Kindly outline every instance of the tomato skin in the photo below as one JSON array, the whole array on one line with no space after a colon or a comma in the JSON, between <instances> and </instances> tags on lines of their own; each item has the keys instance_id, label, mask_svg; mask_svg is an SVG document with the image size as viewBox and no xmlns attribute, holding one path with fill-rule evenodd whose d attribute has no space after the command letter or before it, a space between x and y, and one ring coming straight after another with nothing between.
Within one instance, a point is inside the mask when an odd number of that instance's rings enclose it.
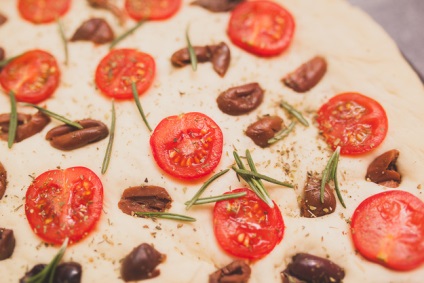
<instances>
[{"instance_id":1,"label":"tomato skin","mask_svg":"<svg viewBox=\"0 0 424 283\"><path fill-rule=\"evenodd\" d=\"M71 0L18 0L18 9L22 17L26 20L31 22L35 24L40 24L53 22L66 13L69 9L71 4Z\"/></svg>"},{"instance_id":2,"label":"tomato skin","mask_svg":"<svg viewBox=\"0 0 424 283\"><path fill-rule=\"evenodd\" d=\"M6 92L14 91L17 101L32 103L38 103L50 97L58 87L60 80L61 73L56 60L50 53L40 50L32 50L24 53L7 64L0 73L0 83Z\"/></svg>"},{"instance_id":3,"label":"tomato skin","mask_svg":"<svg viewBox=\"0 0 424 283\"><path fill-rule=\"evenodd\" d=\"M137 21L144 20L162 20L167 19L173 16L180 8L181 4L181 0L125 0L125 7L130 17Z\"/></svg>"},{"instance_id":4,"label":"tomato skin","mask_svg":"<svg viewBox=\"0 0 424 283\"><path fill-rule=\"evenodd\" d=\"M388 129L388 119L384 109L378 102L368 97L358 93L352 93L348 92L337 95L324 104L318 111L317 121L324 137L328 145L334 149L340 146L342 155L355 155L364 154L374 149L382 143L386 136Z\"/></svg>"},{"instance_id":5,"label":"tomato skin","mask_svg":"<svg viewBox=\"0 0 424 283\"><path fill-rule=\"evenodd\" d=\"M108 53L100 62L96 70L95 77L96 84L103 94L109 97L117 99L129 99L133 98L131 83L135 80L137 90L139 95L143 94L151 85L155 76L155 70L156 68L154 59L148 54L132 49L115 49Z\"/></svg>"},{"instance_id":6,"label":"tomato skin","mask_svg":"<svg viewBox=\"0 0 424 283\"><path fill-rule=\"evenodd\" d=\"M271 252L278 243L280 243L283 237L285 228L283 218L279 209L275 203L272 209L264 202L252 191L246 188L241 188L232 191L231 193L246 192L246 196L235 199L227 200L216 202L213 213L214 232L219 245L228 253L236 257L248 259L258 259L262 258Z\"/></svg>"},{"instance_id":7,"label":"tomato skin","mask_svg":"<svg viewBox=\"0 0 424 283\"><path fill-rule=\"evenodd\" d=\"M101 182L97 175L89 169L84 167L71 167L71 168L46 171L37 177L28 188L26 193L25 208L25 212L29 223L33 231L42 239L47 243L60 244L68 237L71 244L76 242L86 237L91 230L93 230L101 215L103 204L103 187Z\"/></svg>"},{"instance_id":8,"label":"tomato skin","mask_svg":"<svg viewBox=\"0 0 424 283\"><path fill-rule=\"evenodd\" d=\"M207 175L213 171L219 163L221 158L223 146L223 135L221 130L217 124L209 117L204 114L197 112L190 112L176 116L171 116L164 119L159 123L153 132L150 139L150 144L154 159L160 168L170 175L179 179L188 180L198 179Z\"/></svg>"},{"instance_id":9,"label":"tomato skin","mask_svg":"<svg viewBox=\"0 0 424 283\"><path fill-rule=\"evenodd\" d=\"M246 51L256 55L265 57L276 56L280 54L290 46L295 30L295 22L293 17L290 12L278 4L267 0L260 1L249 1L243 2L237 6L232 12L227 31L230 38L233 43Z\"/></svg>"},{"instance_id":10,"label":"tomato skin","mask_svg":"<svg viewBox=\"0 0 424 283\"><path fill-rule=\"evenodd\" d=\"M405 191L395 190L390 190L374 195L364 200L356 209L351 220L351 234L355 247L363 256L369 260L380 264L391 269L402 271L406 271L414 269L424 263L424 202L415 196Z\"/></svg>"}]
</instances>

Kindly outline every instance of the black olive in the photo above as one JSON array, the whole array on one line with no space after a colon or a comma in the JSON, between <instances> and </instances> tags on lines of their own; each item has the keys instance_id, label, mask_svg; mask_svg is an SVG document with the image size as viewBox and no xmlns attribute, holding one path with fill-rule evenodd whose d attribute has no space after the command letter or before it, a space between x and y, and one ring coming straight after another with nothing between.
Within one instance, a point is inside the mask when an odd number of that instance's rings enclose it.
<instances>
[{"instance_id":1,"label":"black olive","mask_svg":"<svg viewBox=\"0 0 424 283\"><path fill-rule=\"evenodd\" d=\"M20 278L19 283L26 283L28 279L36 275L42 271L46 266L46 264L36 264L32 269L25 273L24 277Z\"/></svg>"},{"instance_id":2,"label":"black olive","mask_svg":"<svg viewBox=\"0 0 424 283\"><path fill-rule=\"evenodd\" d=\"M80 283L81 281L82 272L82 268L80 264L75 262L65 262L67 263L62 263L57 266L56 271L54 277L54 283Z\"/></svg>"}]
</instances>

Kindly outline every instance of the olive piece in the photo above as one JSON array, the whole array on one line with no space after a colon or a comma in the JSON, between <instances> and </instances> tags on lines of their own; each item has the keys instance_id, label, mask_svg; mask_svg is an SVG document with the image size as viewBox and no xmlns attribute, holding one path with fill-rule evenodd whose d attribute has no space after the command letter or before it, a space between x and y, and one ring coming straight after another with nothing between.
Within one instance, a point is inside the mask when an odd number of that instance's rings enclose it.
<instances>
[{"instance_id":1,"label":"olive piece","mask_svg":"<svg viewBox=\"0 0 424 283\"><path fill-rule=\"evenodd\" d=\"M0 198L1 200L4 195L6 190L7 182L7 172L2 163L0 161Z\"/></svg>"},{"instance_id":2,"label":"olive piece","mask_svg":"<svg viewBox=\"0 0 424 283\"><path fill-rule=\"evenodd\" d=\"M11 257L14 251L16 241L14 235L13 230L10 229L0 228L0 261Z\"/></svg>"},{"instance_id":3,"label":"olive piece","mask_svg":"<svg viewBox=\"0 0 424 283\"><path fill-rule=\"evenodd\" d=\"M220 269L209 275L209 283L245 283L249 280L251 273L251 269L249 265L245 262L241 260L236 260L227 265Z\"/></svg>"},{"instance_id":4,"label":"olive piece","mask_svg":"<svg viewBox=\"0 0 424 283\"><path fill-rule=\"evenodd\" d=\"M24 277L20 278L19 283L25 283L32 277L36 275L42 271L47 265L45 264L37 264L31 269L27 272L25 273Z\"/></svg>"},{"instance_id":5,"label":"olive piece","mask_svg":"<svg viewBox=\"0 0 424 283\"><path fill-rule=\"evenodd\" d=\"M252 139L255 144L261 147L265 148L271 145L268 141L275 136L275 134L281 130L283 125L283 121L280 117L276 116L265 116L247 127L246 135Z\"/></svg>"},{"instance_id":6,"label":"olive piece","mask_svg":"<svg viewBox=\"0 0 424 283\"><path fill-rule=\"evenodd\" d=\"M121 210L123 212L129 215L134 215L135 212L163 212L171 207L172 199L168 193L164 188L156 186L137 186L128 188L124 191L118 204L118 206Z\"/></svg>"},{"instance_id":7,"label":"olive piece","mask_svg":"<svg viewBox=\"0 0 424 283\"><path fill-rule=\"evenodd\" d=\"M75 262L66 262L58 265L55 272L54 279L54 283L80 283L81 281L82 272L82 268L80 264Z\"/></svg>"},{"instance_id":8,"label":"olive piece","mask_svg":"<svg viewBox=\"0 0 424 283\"><path fill-rule=\"evenodd\" d=\"M328 184L325 185L324 190L324 202L321 202L321 191L320 193L321 185L321 180L315 173L315 175L308 173L308 177L304 189L304 194L301 203L301 216L311 218L318 217L333 213L336 208L336 199L335 194Z\"/></svg>"},{"instance_id":9,"label":"olive piece","mask_svg":"<svg viewBox=\"0 0 424 283\"><path fill-rule=\"evenodd\" d=\"M104 19L100 18L92 18L82 23L82 24L75 32L70 41L91 41L97 44L102 44L110 42L114 39L114 35L113 31L109 25Z\"/></svg>"},{"instance_id":10,"label":"olive piece","mask_svg":"<svg viewBox=\"0 0 424 283\"><path fill-rule=\"evenodd\" d=\"M197 5L202 7L212 12L224 12L229 11L233 9L239 4L246 0L197 0L193 2L192 1L191 5Z\"/></svg>"},{"instance_id":11,"label":"olive piece","mask_svg":"<svg viewBox=\"0 0 424 283\"><path fill-rule=\"evenodd\" d=\"M235 116L245 114L255 109L262 103L264 95L264 91L257 82L247 84L230 88L220 94L217 99L217 103L220 110L226 114Z\"/></svg>"},{"instance_id":12,"label":"olive piece","mask_svg":"<svg viewBox=\"0 0 424 283\"><path fill-rule=\"evenodd\" d=\"M383 186L394 188L398 187L401 181L401 175L398 171L396 164L397 160L399 156L399 151L395 149L386 152L377 157L369 166L367 170L366 179Z\"/></svg>"}]
</instances>

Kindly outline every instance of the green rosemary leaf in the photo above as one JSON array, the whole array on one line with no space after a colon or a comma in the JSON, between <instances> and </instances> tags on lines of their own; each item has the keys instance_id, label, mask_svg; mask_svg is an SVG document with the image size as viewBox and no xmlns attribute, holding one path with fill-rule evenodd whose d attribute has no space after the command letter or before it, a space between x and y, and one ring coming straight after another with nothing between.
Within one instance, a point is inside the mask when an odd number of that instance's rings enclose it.
<instances>
[{"instance_id":1,"label":"green rosemary leaf","mask_svg":"<svg viewBox=\"0 0 424 283\"><path fill-rule=\"evenodd\" d=\"M229 171L229 168L218 173L213 176L208 180L207 180L193 197L191 200L185 203L186 205L186 210L187 210L196 202L207 187L215 180Z\"/></svg>"},{"instance_id":2,"label":"green rosemary leaf","mask_svg":"<svg viewBox=\"0 0 424 283\"><path fill-rule=\"evenodd\" d=\"M204 198L199 198L191 205L198 205L216 202L230 199L239 198L246 195L248 193L244 192L240 192L238 193L233 193L225 194L217 196L213 196ZM184 203L187 205L189 204L189 201L188 201Z\"/></svg>"},{"instance_id":3,"label":"green rosemary leaf","mask_svg":"<svg viewBox=\"0 0 424 283\"><path fill-rule=\"evenodd\" d=\"M194 71L198 70L197 69L197 57L195 53L194 49L191 43L189 36L189 26L188 24L186 31L186 35L185 33L186 38L187 46L189 53L192 69Z\"/></svg>"},{"instance_id":4,"label":"green rosemary leaf","mask_svg":"<svg viewBox=\"0 0 424 283\"><path fill-rule=\"evenodd\" d=\"M101 173L104 174L105 174L109 165L111 157L112 150L114 139L115 131L116 119L116 115L114 103L114 100L112 100L112 119L110 132L109 137L109 141L106 150L104 158L102 165Z\"/></svg>"},{"instance_id":5,"label":"green rosemary leaf","mask_svg":"<svg viewBox=\"0 0 424 283\"><path fill-rule=\"evenodd\" d=\"M142 217L155 218L159 218L175 220L183 221L194 222L196 221L196 219L188 216L178 214L162 212L135 212L135 215Z\"/></svg>"},{"instance_id":6,"label":"green rosemary leaf","mask_svg":"<svg viewBox=\"0 0 424 283\"><path fill-rule=\"evenodd\" d=\"M11 105L11 111L9 124L8 135L8 147L11 149L15 140L18 123L17 115L17 111L16 100L15 95L13 91L10 91L9 94Z\"/></svg>"},{"instance_id":7,"label":"green rosemary leaf","mask_svg":"<svg viewBox=\"0 0 424 283\"><path fill-rule=\"evenodd\" d=\"M141 116L146 126L150 132L152 132L152 128L150 126L144 113L143 109L139 100L139 95L136 86L135 82L132 82L131 86L132 88L133 97L134 99Z\"/></svg>"},{"instance_id":8,"label":"green rosemary leaf","mask_svg":"<svg viewBox=\"0 0 424 283\"><path fill-rule=\"evenodd\" d=\"M79 129L83 129L82 124L81 126L78 122L72 121L63 116L60 115L46 109L37 105L29 103L24 103L25 106L29 106L37 109L41 112L66 124L74 127Z\"/></svg>"},{"instance_id":9,"label":"green rosemary leaf","mask_svg":"<svg viewBox=\"0 0 424 283\"><path fill-rule=\"evenodd\" d=\"M321 203L324 203L324 194L325 186L328 182L333 181L334 183L336 193L339 200L343 207L346 208L345 204L341 195L337 177L337 171L340 154L340 147L337 147L336 149L330 158L322 174L322 177L320 191L320 199Z\"/></svg>"},{"instance_id":10,"label":"green rosemary leaf","mask_svg":"<svg viewBox=\"0 0 424 283\"><path fill-rule=\"evenodd\" d=\"M261 179L257 179L254 177L253 176L252 181L266 203L270 204L274 204L273 203L270 196L269 195L264 186ZM249 150L246 150L246 159L247 159L250 170L254 173L258 173L257 172L254 162L252 158Z\"/></svg>"},{"instance_id":11,"label":"green rosemary leaf","mask_svg":"<svg viewBox=\"0 0 424 283\"><path fill-rule=\"evenodd\" d=\"M59 20L57 21L58 25L58 28L61 39L63 44L65 57L65 61L64 64L67 65L68 65L69 56L68 47L68 42L66 38L62 22Z\"/></svg>"},{"instance_id":12,"label":"green rosemary leaf","mask_svg":"<svg viewBox=\"0 0 424 283\"><path fill-rule=\"evenodd\" d=\"M276 133L273 138L269 139L268 142L270 144L272 144L280 140L281 140L287 136L294 128L296 124L296 122L292 121L287 128L284 129Z\"/></svg>"},{"instance_id":13,"label":"green rosemary leaf","mask_svg":"<svg viewBox=\"0 0 424 283\"><path fill-rule=\"evenodd\" d=\"M336 152L335 164L333 176L332 176L333 178L335 189L337 196L341 204L345 209L346 207L346 206L342 197L339 186L338 182L337 173L338 164L340 156L340 147L337 147Z\"/></svg>"},{"instance_id":14,"label":"green rosemary leaf","mask_svg":"<svg viewBox=\"0 0 424 283\"><path fill-rule=\"evenodd\" d=\"M283 101L281 101L280 104L280 106L286 110L292 115L302 124L307 127L309 126L309 125L308 121L304 118L302 114L292 106L289 104Z\"/></svg>"},{"instance_id":15,"label":"green rosemary leaf","mask_svg":"<svg viewBox=\"0 0 424 283\"><path fill-rule=\"evenodd\" d=\"M121 35L114 39L111 43L109 47L109 49L113 49L117 44L131 34L143 24L145 23L145 20L142 20L138 22L137 21L136 25L125 32Z\"/></svg>"},{"instance_id":16,"label":"green rosemary leaf","mask_svg":"<svg viewBox=\"0 0 424 283\"><path fill-rule=\"evenodd\" d=\"M275 184L291 188L293 188L293 185L289 183L283 182L280 181L265 175L246 170L240 169L233 167L233 170L237 173L241 175L245 175L256 178L264 180L269 182Z\"/></svg>"}]
</instances>

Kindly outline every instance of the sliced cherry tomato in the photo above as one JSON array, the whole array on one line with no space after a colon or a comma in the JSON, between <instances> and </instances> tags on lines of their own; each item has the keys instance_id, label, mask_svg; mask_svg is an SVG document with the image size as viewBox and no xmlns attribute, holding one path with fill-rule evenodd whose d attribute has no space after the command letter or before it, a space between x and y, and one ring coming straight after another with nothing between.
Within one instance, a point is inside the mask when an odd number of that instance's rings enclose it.
<instances>
[{"instance_id":1,"label":"sliced cherry tomato","mask_svg":"<svg viewBox=\"0 0 424 283\"><path fill-rule=\"evenodd\" d=\"M221 158L223 146L223 137L222 132L218 125L210 118L202 113L194 112L190 112L177 116L171 116L164 119L160 122L151 135L150 142L153 156L159 167L170 175L180 179L190 180L202 177L213 171L217 166Z\"/></svg>"},{"instance_id":2,"label":"sliced cherry tomato","mask_svg":"<svg viewBox=\"0 0 424 283\"><path fill-rule=\"evenodd\" d=\"M33 23L37 24L53 22L66 13L69 9L71 4L71 0L18 0L18 9L22 17L27 20Z\"/></svg>"},{"instance_id":3,"label":"sliced cherry tomato","mask_svg":"<svg viewBox=\"0 0 424 283\"><path fill-rule=\"evenodd\" d=\"M245 196L235 199L220 201L216 202L213 213L213 223L215 236L220 246L228 253L239 258L254 259L259 259L270 253L278 243L280 243L283 237L285 227L281 213L278 207L275 203L272 209L253 192L246 188L241 188L232 191L232 193L243 192L247 193Z\"/></svg>"},{"instance_id":4,"label":"sliced cherry tomato","mask_svg":"<svg viewBox=\"0 0 424 283\"><path fill-rule=\"evenodd\" d=\"M236 6L231 15L228 27L228 34L233 43L246 51L259 56L276 56L283 52L291 44L295 29L295 22L290 12L276 3L269 1L246 1Z\"/></svg>"},{"instance_id":5,"label":"sliced cherry tomato","mask_svg":"<svg viewBox=\"0 0 424 283\"><path fill-rule=\"evenodd\" d=\"M317 120L320 129L327 143L334 149L341 146L341 154L348 155L356 155L366 153L372 150L382 143L386 136L388 128L388 120L384 109L377 101L358 93L342 93L332 98L319 109Z\"/></svg>"},{"instance_id":6,"label":"sliced cherry tomato","mask_svg":"<svg viewBox=\"0 0 424 283\"><path fill-rule=\"evenodd\" d=\"M118 99L129 99L133 97L132 90L132 82L136 82L136 86L139 96L149 88L153 81L155 76L155 61L150 55L133 49L117 49L112 51L101 60L96 70L95 79L96 84L101 91L107 96Z\"/></svg>"},{"instance_id":7,"label":"sliced cherry tomato","mask_svg":"<svg viewBox=\"0 0 424 283\"><path fill-rule=\"evenodd\" d=\"M125 0L125 7L130 17L138 21L141 20L161 20L169 18L175 14L179 9L181 5L181 0Z\"/></svg>"},{"instance_id":8,"label":"sliced cherry tomato","mask_svg":"<svg viewBox=\"0 0 424 283\"><path fill-rule=\"evenodd\" d=\"M68 237L71 243L75 243L85 237L94 228L100 217L103 205L103 187L101 181L94 172L84 167L73 167L62 170L53 170L45 172L36 178L29 187L26 194L25 208L26 216L33 231L42 239L47 243L60 244Z\"/></svg>"},{"instance_id":9,"label":"sliced cherry tomato","mask_svg":"<svg viewBox=\"0 0 424 283\"><path fill-rule=\"evenodd\" d=\"M355 247L363 256L369 260L395 270L405 271L414 269L424 263L424 202L415 196L405 191L393 190L374 195L364 200L356 209L351 220L351 234Z\"/></svg>"},{"instance_id":10,"label":"sliced cherry tomato","mask_svg":"<svg viewBox=\"0 0 424 283\"><path fill-rule=\"evenodd\" d=\"M57 63L54 57L50 54L41 50L32 50L24 53L7 64L0 73L0 83L6 92L14 91L17 100L23 102L38 103L50 97L59 85L60 77L60 71Z\"/></svg>"}]
</instances>

